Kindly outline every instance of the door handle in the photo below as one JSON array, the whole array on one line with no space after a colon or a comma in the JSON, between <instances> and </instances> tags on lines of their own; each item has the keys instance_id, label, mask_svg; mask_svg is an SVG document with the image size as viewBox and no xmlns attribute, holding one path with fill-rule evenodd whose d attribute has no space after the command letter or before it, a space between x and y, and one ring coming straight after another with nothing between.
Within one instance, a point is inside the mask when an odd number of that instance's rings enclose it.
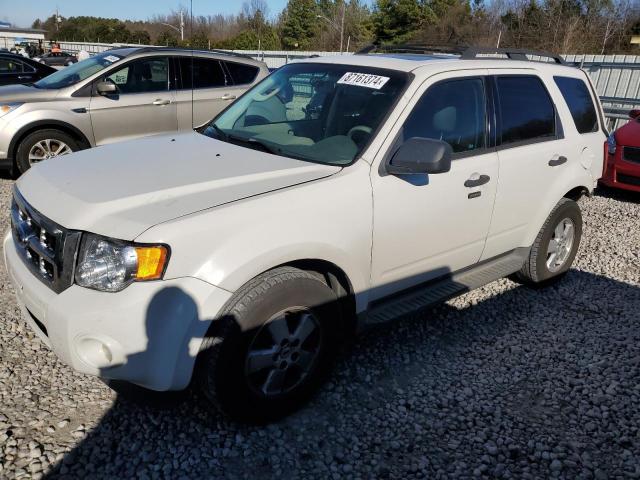
<instances>
[{"instance_id":1,"label":"door handle","mask_svg":"<svg viewBox=\"0 0 640 480\"><path fill-rule=\"evenodd\" d=\"M490 177L487 175L480 175L474 174L473 176L468 179L464 182L464 186L468 188L478 187L487 183L490 181Z\"/></svg>"},{"instance_id":2,"label":"door handle","mask_svg":"<svg viewBox=\"0 0 640 480\"><path fill-rule=\"evenodd\" d=\"M561 165L567 162L567 157L565 156L553 156L555 157L550 160L549 159L548 165L553 167Z\"/></svg>"},{"instance_id":3,"label":"door handle","mask_svg":"<svg viewBox=\"0 0 640 480\"><path fill-rule=\"evenodd\" d=\"M234 100L238 97L235 95L230 94L226 94L219 98L224 101L233 100Z\"/></svg>"},{"instance_id":4,"label":"door handle","mask_svg":"<svg viewBox=\"0 0 640 480\"><path fill-rule=\"evenodd\" d=\"M153 105L160 106L167 105L171 103L171 101L170 100L162 99L157 99L151 103L153 103Z\"/></svg>"},{"instance_id":5,"label":"door handle","mask_svg":"<svg viewBox=\"0 0 640 480\"><path fill-rule=\"evenodd\" d=\"M25 80L30 79L33 77L30 75L20 75L22 76L18 76L19 81L20 80Z\"/></svg>"}]
</instances>

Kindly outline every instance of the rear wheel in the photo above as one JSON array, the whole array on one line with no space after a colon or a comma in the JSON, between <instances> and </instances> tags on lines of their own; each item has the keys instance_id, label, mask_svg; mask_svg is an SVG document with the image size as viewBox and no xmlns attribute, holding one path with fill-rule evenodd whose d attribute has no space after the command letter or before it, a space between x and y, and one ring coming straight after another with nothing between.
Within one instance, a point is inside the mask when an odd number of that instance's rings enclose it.
<instances>
[{"instance_id":1,"label":"rear wheel","mask_svg":"<svg viewBox=\"0 0 640 480\"><path fill-rule=\"evenodd\" d=\"M580 208L576 202L567 198L563 198L552 211L539 233L532 247L528 258L520 271L516 273L515 279L530 285L544 285L560 279L570 268L575 258L579 245L582 233L582 218Z\"/></svg>"},{"instance_id":2,"label":"rear wheel","mask_svg":"<svg viewBox=\"0 0 640 480\"><path fill-rule=\"evenodd\" d=\"M337 296L319 275L290 267L281 267L260 275L237 292L219 319L215 320L198 358L198 370L196 378L205 397L233 418L255 422L267 421L289 413L307 400L324 378L334 356L338 342L337 335L340 317Z\"/></svg>"},{"instance_id":3,"label":"rear wheel","mask_svg":"<svg viewBox=\"0 0 640 480\"><path fill-rule=\"evenodd\" d=\"M80 149L76 140L66 133L55 129L45 129L36 131L26 136L19 144L16 155L16 162L20 173L24 173L35 164L54 157L68 154Z\"/></svg>"}]
</instances>

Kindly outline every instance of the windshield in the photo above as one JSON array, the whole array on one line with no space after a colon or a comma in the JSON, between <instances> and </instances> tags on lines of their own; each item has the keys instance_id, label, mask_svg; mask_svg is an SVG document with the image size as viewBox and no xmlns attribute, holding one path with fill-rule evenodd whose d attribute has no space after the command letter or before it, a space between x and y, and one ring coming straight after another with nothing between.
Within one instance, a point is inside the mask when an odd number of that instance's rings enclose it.
<instances>
[{"instance_id":1,"label":"windshield","mask_svg":"<svg viewBox=\"0 0 640 480\"><path fill-rule=\"evenodd\" d=\"M46 89L58 89L73 85L83 80L108 67L123 58L123 56L110 52L104 52L97 55L76 63L52 74L34 83L34 87Z\"/></svg>"},{"instance_id":2,"label":"windshield","mask_svg":"<svg viewBox=\"0 0 640 480\"><path fill-rule=\"evenodd\" d=\"M404 89L408 76L403 72L347 65L302 63L288 65L276 71L247 93L215 119L203 133L217 139L253 148L260 148L271 153L321 163L336 165L351 164L371 140L377 128L381 124Z\"/></svg>"}]
</instances>

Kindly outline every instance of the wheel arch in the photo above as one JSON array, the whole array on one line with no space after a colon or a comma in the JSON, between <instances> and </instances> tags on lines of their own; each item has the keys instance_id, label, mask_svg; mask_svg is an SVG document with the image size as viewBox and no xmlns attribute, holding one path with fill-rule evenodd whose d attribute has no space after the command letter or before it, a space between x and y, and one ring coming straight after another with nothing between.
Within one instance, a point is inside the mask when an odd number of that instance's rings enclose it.
<instances>
[{"instance_id":1,"label":"wheel arch","mask_svg":"<svg viewBox=\"0 0 640 480\"><path fill-rule=\"evenodd\" d=\"M28 135L38 130L51 129L59 130L71 136L81 144L83 148L87 148L91 147L90 141L83 132L76 127L66 122L57 120L43 120L29 123L18 130L10 142L8 151L9 157L15 161L18 147L24 138Z\"/></svg>"},{"instance_id":2,"label":"wheel arch","mask_svg":"<svg viewBox=\"0 0 640 480\"><path fill-rule=\"evenodd\" d=\"M584 196L590 196L591 194L590 190L585 186L578 186L573 188L564 194L562 198L567 198L576 201L580 200Z\"/></svg>"}]
</instances>

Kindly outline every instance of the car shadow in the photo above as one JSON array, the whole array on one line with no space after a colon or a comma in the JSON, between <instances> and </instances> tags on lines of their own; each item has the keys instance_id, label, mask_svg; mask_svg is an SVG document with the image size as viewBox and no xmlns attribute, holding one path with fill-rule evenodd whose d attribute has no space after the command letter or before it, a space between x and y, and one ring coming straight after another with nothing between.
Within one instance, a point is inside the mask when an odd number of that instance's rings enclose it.
<instances>
[{"instance_id":1,"label":"car shadow","mask_svg":"<svg viewBox=\"0 0 640 480\"><path fill-rule=\"evenodd\" d=\"M620 201L630 203L640 203L640 192L635 192L603 186L601 184L595 191L595 195L606 198Z\"/></svg>"},{"instance_id":2,"label":"car shadow","mask_svg":"<svg viewBox=\"0 0 640 480\"><path fill-rule=\"evenodd\" d=\"M623 449L607 433L592 429L589 405L608 405L613 377L617 378L616 395L632 395L640 365L624 360L640 358L640 342L624 341L630 336L637 339L637 312L640 308L640 288L602 276L572 269L562 281L543 290L530 289L505 279L499 280L502 293L497 293L495 283L436 307L421 310L365 332L354 346L340 355L334 374L309 404L281 421L265 426L236 424L211 407L192 389L179 393L160 394L119 382L111 382L119 395L96 427L47 474L46 478L297 478L326 462L326 477L342 476L328 465L346 466L354 455L367 469L353 474L368 478L415 476L415 464L424 475L445 477L451 468L470 477L476 466L500 464L514 476L526 471L531 478L550 475L550 470L534 470L535 442L581 445L591 467L612 465ZM621 432L633 432L627 423L637 421L636 405L631 400L616 404L614 415ZM578 459L564 467L565 478L577 478L586 461L578 452ZM494 460L487 456L485 441L494 435L500 452ZM603 365L603 348L614 352L620 363ZM411 445L410 449L398 449L391 430ZM491 434L479 430L475 418L494 426ZM356 419L358 423L347 446L344 434ZM559 363L567 370L564 376L554 370ZM287 457L279 455L281 445L286 445ZM573 458L569 446L566 459ZM425 419L424 410L434 415ZM594 375L599 370L610 375Z\"/></svg>"}]
</instances>

